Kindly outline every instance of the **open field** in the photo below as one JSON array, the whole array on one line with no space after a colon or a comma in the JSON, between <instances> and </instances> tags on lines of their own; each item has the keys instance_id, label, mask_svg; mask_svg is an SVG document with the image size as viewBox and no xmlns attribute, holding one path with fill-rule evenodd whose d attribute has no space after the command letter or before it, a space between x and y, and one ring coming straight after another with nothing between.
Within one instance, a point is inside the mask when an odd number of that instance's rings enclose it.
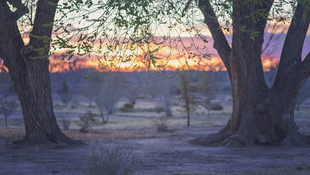
<instances>
[{"instance_id":1,"label":"open field","mask_svg":"<svg viewBox=\"0 0 310 175\"><path fill-rule=\"evenodd\" d=\"M154 104L151 100L139 99L133 110L125 112L118 111L126 101L122 100L117 104L117 111L110 118L107 124L102 124L101 118L97 117L98 123L87 133L80 133L77 126L78 116L83 114L87 110L91 110L95 113L100 113L94 105L90 106L85 102L76 103L65 106L59 101L54 101L55 111L59 125L62 129L62 120L60 115L71 121L68 131L63 132L71 138L83 140L86 144L79 146L57 145L45 145L23 146L11 144L13 140L22 139L24 132L21 112L17 110L8 120L9 128L5 129L3 118L0 118L0 174L87 174L88 162L91 148L93 144L99 144L108 148L119 147L125 151L131 152L138 158L134 174L182 174L186 175L203 174L310 174L310 166L309 159L310 155L309 148L293 148L266 146L260 146L240 148L210 147L205 147L189 144L189 140L208 134L215 133L225 125L230 116L231 110L231 101L222 101L224 111L212 111L209 117L207 111L202 108L192 113L191 126L186 126L186 115L178 110L179 108L176 101L172 108L173 117L169 118L168 123L169 132L162 133L156 132L155 123L163 113L155 113ZM310 127L309 108L304 105L300 111L296 111L296 121L301 132L310 136Z\"/></svg>"}]
</instances>

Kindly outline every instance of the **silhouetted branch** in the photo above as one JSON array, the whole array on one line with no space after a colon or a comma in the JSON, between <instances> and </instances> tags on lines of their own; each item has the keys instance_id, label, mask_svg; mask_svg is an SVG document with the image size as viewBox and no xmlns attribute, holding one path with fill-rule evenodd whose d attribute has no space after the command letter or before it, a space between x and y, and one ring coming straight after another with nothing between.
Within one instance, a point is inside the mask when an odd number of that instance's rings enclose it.
<instances>
[{"instance_id":1,"label":"silhouetted branch","mask_svg":"<svg viewBox=\"0 0 310 175\"><path fill-rule=\"evenodd\" d=\"M231 50L231 49L220 26L216 16L213 9L212 8L210 3L209 0L199 0L199 5L198 5L201 10L203 14L205 19L204 21L207 25L213 37L214 41L214 45L213 47L217 50L227 69L229 71L230 68L229 63L229 57Z\"/></svg>"}]
</instances>

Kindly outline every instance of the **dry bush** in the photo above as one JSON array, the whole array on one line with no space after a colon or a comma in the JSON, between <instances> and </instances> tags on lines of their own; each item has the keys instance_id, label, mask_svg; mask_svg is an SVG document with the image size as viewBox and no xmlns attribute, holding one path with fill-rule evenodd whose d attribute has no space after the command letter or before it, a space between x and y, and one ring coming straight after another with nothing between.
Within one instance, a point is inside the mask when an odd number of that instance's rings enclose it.
<instances>
[{"instance_id":1,"label":"dry bush","mask_svg":"<svg viewBox=\"0 0 310 175\"><path fill-rule=\"evenodd\" d=\"M15 140L22 140L24 138L25 134L25 129L17 129L9 128L11 129L5 128L0 128L0 139Z\"/></svg>"},{"instance_id":2,"label":"dry bush","mask_svg":"<svg viewBox=\"0 0 310 175\"><path fill-rule=\"evenodd\" d=\"M89 131L90 127L96 124L97 122L95 118L93 118L97 115L95 114L91 111L86 111L86 114L82 115L84 116L79 116L79 121L78 119L77 124L79 127L79 131L83 133L87 133Z\"/></svg>"},{"instance_id":3,"label":"dry bush","mask_svg":"<svg viewBox=\"0 0 310 175\"><path fill-rule=\"evenodd\" d=\"M59 117L62 124L63 128L64 131L68 131L70 127L71 122L73 122L68 118L69 117L64 114L59 114L58 117Z\"/></svg>"},{"instance_id":4,"label":"dry bush","mask_svg":"<svg viewBox=\"0 0 310 175\"><path fill-rule=\"evenodd\" d=\"M90 154L88 158L87 168L83 170L85 170L86 174L93 175L129 175L133 173L136 166L138 162L138 158L134 155L132 151L127 151L123 148L118 145L115 145L108 147L102 143L98 142L91 143Z\"/></svg>"},{"instance_id":5,"label":"dry bush","mask_svg":"<svg viewBox=\"0 0 310 175\"><path fill-rule=\"evenodd\" d=\"M160 116L158 120L153 120L154 124L155 128L156 126L157 132L169 132L168 126L169 120L166 116Z\"/></svg>"},{"instance_id":6,"label":"dry bush","mask_svg":"<svg viewBox=\"0 0 310 175\"><path fill-rule=\"evenodd\" d=\"M91 131L86 134L82 134L78 131L74 130L67 131L63 131L65 135L75 140L92 141L98 141L104 139L104 140L115 139L126 139L143 138L147 138L154 137L156 133L155 131L145 130L117 130L112 129L114 130L100 129L102 130L97 129ZM0 135L1 137L1 132Z\"/></svg>"}]
</instances>

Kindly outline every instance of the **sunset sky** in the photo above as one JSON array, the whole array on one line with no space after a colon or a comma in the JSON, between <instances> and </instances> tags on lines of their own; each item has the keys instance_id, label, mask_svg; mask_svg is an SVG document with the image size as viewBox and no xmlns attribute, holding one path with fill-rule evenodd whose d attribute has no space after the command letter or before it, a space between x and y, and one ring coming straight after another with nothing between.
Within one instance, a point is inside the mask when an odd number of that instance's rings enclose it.
<instances>
[{"instance_id":1,"label":"sunset sky","mask_svg":"<svg viewBox=\"0 0 310 175\"><path fill-rule=\"evenodd\" d=\"M58 72L69 71L71 66L71 69L83 68L92 67L99 70L126 71L140 71L147 70L145 63L143 63L137 59L133 64L133 61L125 63L117 64L113 67L105 68L99 64L97 55L91 55L90 58L86 56L76 56L70 61L65 61L61 59L63 56L61 52L57 52L50 57L51 62L50 71L53 72ZM210 70L210 69L214 71L225 70L224 66L218 55L217 51L213 47L213 40L211 36L206 36L206 38L209 42L204 44L206 47L200 50L202 53L206 53L210 54L210 59L206 59L200 58L200 65L199 65L191 59L187 60L190 69L203 70ZM286 34L284 33L279 33L274 36L275 40L271 41L269 45L262 55L263 61L263 66L265 71L268 71L270 67L274 67L278 63L281 53ZM170 58L167 64L163 69L169 70L184 69L188 69L184 58L180 58L176 55ZM302 54L303 59L310 51L310 36L309 31L305 41L304 46ZM187 37L183 37L182 39L185 45L190 45L191 39ZM160 57L165 55L164 51L160 50L156 55L156 56ZM265 33L265 40L266 42L272 33ZM199 42L203 48L203 46L201 41L194 41L199 47ZM231 42L231 35L226 35L229 42ZM25 42L27 42L28 38L24 38ZM156 70L160 70L159 68Z\"/></svg>"},{"instance_id":2,"label":"sunset sky","mask_svg":"<svg viewBox=\"0 0 310 175\"><path fill-rule=\"evenodd\" d=\"M201 65L199 65L191 59L187 60L190 67L190 69L203 70L209 70L211 69L215 71L225 70L224 66L218 55L217 51L213 47L213 41L212 37L205 37L209 42L205 44L206 48L199 50L203 53L207 53L210 54L210 59L205 59L201 58L195 60L197 61L199 60ZM274 67L278 63L281 53L286 34L284 33L279 33L274 36L275 39L271 41L262 56L263 60L263 66L265 71L268 71L270 67ZM81 68L93 67L99 70L100 69L102 70L103 66L99 64L97 55L91 55L90 58L85 56L81 57L77 56L74 57L75 63L74 67ZM112 68L105 68L105 70L122 71L136 71L147 70L145 63L143 63L138 59L134 62L129 62L118 64ZM51 72L65 71L69 70L69 64L64 63L65 61L61 60L62 56L61 53L56 53L51 59ZM179 57L176 55L170 58L165 68L167 70L183 69L188 69L185 63L185 59ZM302 56L304 58L310 50L310 35L308 34L305 40ZM190 38L183 37L182 39L185 45L190 45ZM165 56L164 50L161 50L155 55L159 57ZM265 33L265 41L268 41L271 34L269 33ZM228 42L231 42L231 35L227 35ZM199 45L200 41L194 41ZM72 61L68 63L70 63L72 67L73 65ZM102 61L104 59L98 59ZM201 44L201 49L203 46ZM265 45L264 43L263 49Z\"/></svg>"}]
</instances>

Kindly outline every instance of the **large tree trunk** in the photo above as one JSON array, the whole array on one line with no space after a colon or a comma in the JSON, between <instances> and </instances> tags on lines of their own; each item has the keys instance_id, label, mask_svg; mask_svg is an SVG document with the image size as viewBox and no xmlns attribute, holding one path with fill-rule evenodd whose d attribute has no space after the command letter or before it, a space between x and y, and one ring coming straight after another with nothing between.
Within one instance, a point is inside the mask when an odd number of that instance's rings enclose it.
<instances>
[{"instance_id":1,"label":"large tree trunk","mask_svg":"<svg viewBox=\"0 0 310 175\"><path fill-rule=\"evenodd\" d=\"M261 54L264 30L266 24L266 20L258 16L255 23L251 18L245 18L260 8L269 11L272 1L265 3L261 6L256 4L245 5L242 0L238 1L234 1L233 10L234 31L231 49L223 33L219 28L219 25L208 0L199 0L199 6L205 17L205 22L208 26L214 38L214 45L222 59L226 67L229 74L232 87L233 103L233 110L232 115L228 123L219 133L193 140L194 143L233 146L231 147L246 145L263 144L308 146L310 143L310 139L300 134L294 120L294 110L298 95L297 94L309 75L309 70L305 67L309 65L310 54L301 62L301 50L306 33L309 25L310 17L302 18L305 9L299 3L296 11L294 20L288 32L281 57L277 76L273 86L269 89L266 84L263 73L263 69L261 59ZM253 39L252 32L259 32L257 36Z\"/></svg>"},{"instance_id":2,"label":"large tree trunk","mask_svg":"<svg viewBox=\"0 0 310 175\"><path fill-rule=\"evenodd\" d=\"M21 105L26 132L26 137L20 142L28 144L47 143L53 142L55 143L64 142L69 144L78 143L63 134L57 124L54 112L53 111L53 105L51 95L51 88L49 72L49 62L48 58L52 29L56 6L49 4L50 3L57 4L58 0L38 0L37 5L36 14L33 28L30 37L30 43L25 47L17 25L17 19L12 18L13 15L5 1L0 1L0 56L4 61L4 65L9 69L9 73L13 81ZM18 6L15 8L19 8L22 6Z\"/></svg>"}]
</instances>

